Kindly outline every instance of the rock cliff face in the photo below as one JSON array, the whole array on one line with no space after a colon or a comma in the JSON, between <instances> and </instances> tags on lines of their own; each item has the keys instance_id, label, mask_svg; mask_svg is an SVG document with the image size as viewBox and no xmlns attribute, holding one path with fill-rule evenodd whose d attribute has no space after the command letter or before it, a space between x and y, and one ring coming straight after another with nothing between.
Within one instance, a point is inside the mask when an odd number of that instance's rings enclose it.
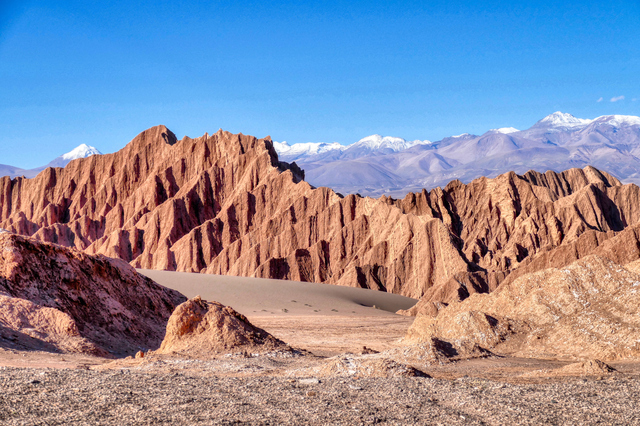
<instances>
[{"instance_id":1,"label":"rock cliff face","mask_svg":"<svg viewBox=\"0 0 640 426\"><path fill-rule=\"evenodd\" d=\"M635 265L627 269L607 259L596 256L588 256L562 269L552 268L522 276L511 282L503 284L491 294L475 294L460 303L453 303L439 311L436 318L420 313L407 333L407 342L422 342L435 338L457 343L476 344L483 348L528 357L550 357L595 358L605 360L637 358L640 354L640 319L637 314L640 309L640 299L636 296L640 285L640 275L632 271Z\"/></svg>"},{"instance_id":2,"label":"rock cliff face","mask_svg":"<svg viewBox=\"0 0 640 426\"><path fill-rule=\"evenodd\" d=\"M54 351L90 353L103 356L132 354L141 349L156 349L163 339L167 321L175 307L187 298L178 293L160 286L135 271L131 266L119 260L99 255L94 256L70 249L4 232L0 234L0 345L22 349L36 349Z\"/></svg>"},{"instance_id":3,"label":"rock cliff face","mask_svg":"<svg viewBox=\"0 0 640 426\"><path fill-rule=\"evenodd\" d=\"M135 267L320 282L377 289L423 299L424 304L461 300L474 293L491 291L521 265L535 266L534 257L574 242L590 232L598 238L621 231L640 219L640 189L633 185L622 185L613 177L590 167L558 173L505 174L493 179L482 178L465 185L455 181L443 188L409 195L402 200L364 198L354 195L343 197L327 188L314 188L303 181L303 172L294 164L279 162L271 141L222 131L195 139L185 138L179 141L162 125L143 132L118 153L73 160L65 169L47 169L33 179L0 179L0 227L34 238L124 260Z\"/></svg>"}]
</instances>

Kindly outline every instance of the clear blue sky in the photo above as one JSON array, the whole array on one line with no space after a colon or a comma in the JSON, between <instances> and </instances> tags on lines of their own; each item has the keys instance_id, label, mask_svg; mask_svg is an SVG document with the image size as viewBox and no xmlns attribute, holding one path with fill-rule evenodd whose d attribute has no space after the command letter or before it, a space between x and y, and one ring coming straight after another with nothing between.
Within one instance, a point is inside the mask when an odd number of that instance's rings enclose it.
<instances>
[{"instance_id":1,"label":"clear blue sky","mask_svg":"<svg viewBox=\"0 0 640 426\"><path fill-rule=\"evenodd\" d=\"M221 129L294 142L318 141L350 143L373 133L413 139L437 139L462 132L481 133L491 128L509 126L524 128L557 109L586 119L607 114L640 115L640 82L640 1L574 2L521 2L383 1L272 2L214 1L208 2L122 1L0 1L0 163L24 167L37 167L84 142L106 152L117 151L143 129L164 123L178 135L198 136Z\"/></svg>"}]
</instances>

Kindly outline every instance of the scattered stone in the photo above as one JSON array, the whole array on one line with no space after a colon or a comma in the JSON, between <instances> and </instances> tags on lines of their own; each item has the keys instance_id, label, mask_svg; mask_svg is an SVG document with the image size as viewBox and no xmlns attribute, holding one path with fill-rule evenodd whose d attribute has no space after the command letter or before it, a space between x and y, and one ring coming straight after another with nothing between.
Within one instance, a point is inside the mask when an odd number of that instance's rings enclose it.
<instances>
[{"instance_id":1,"label":"scattered stone","mask_svg":"<svg viewBox=\"0 0 640 426\"><path fill-rule=\"evenodd\" d=\"M365 346L364 345L362 349L360 352L361 355L371 354L375 354L380 352L373 349L369 348Z\"/></svg>"},{"instance_id":2,"label":"scattered stone","mask_svg":"<svg viewBox=\"0 0 640 426\"><path fill-rule=\"evenodd\" d=\"M61 369L47 376L46 384L25 386L39 369L9 368L2 369L0 376L2 424L105 424L109 425L142 424L346 424L370 424L375 420L382 424L502 425L579 424L637 424L640 419L640 384L637 376L624 376L618 381L590 381L586 384L576 380L553 382L538 385L513 383L504 388L492 388L490 392L482 393L472 387L437 379L426 381L413 378L374 378L344 379L328 378L310 388L291 385L285 377L215 375L210 368L198 374L179 371L169 374L160 373L154 369L133 369L122 375L107 371Z\"/></svg>"}]
</instances>

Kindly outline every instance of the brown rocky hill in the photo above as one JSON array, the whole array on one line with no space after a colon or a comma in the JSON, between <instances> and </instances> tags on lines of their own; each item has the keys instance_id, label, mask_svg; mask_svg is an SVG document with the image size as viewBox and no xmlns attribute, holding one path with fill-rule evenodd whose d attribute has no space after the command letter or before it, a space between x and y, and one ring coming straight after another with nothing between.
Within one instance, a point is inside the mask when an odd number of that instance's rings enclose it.
<instances>
[{"instance_id":1,"label":"brown rocky hill","mask_svg":"<svg viewBox=\"0 0 640 426\"><path fill-rule=\"evenodd\" d=\"M494 179L479 178L467 185L454 181L445 187L406 196L403 200L363 198L353 194L343 197L327 188L314 188L303 181L303 173L296 165L279 162L270 140L221 131L195 139L185 138L179 141L163 125L144 131L119 152L72 161L65 169L47 169L34 179L0 178L0 227L35 238L125 260L135 267L312 281L377 289L438 303L464 299L470 294L492 290L509 275L538 255L578 240L584 233L615 234L640 220L640 189L633 185L621 185L614 177L590 167L557 173L504 174Z\"/></svg>"},{"instance_id":2,"label":"brown rocky hill","mask_svg":"<svg viewBox=\"0 0 640 426\"><path fill-rule=\"evenodd\" d=\"M201 357L218 353L241 349L250 352L280 349L290 349L286 344L265 331L251 324L246 317L238 313L232 308L216 302L207 302L197 296L179 305L169 319L164 339L160 348L154 353L161 354L185 353L191 356L197 355Z\"/></svg>"},{"instance_id":3,"label":"brown rocky hill","mask_svg":"<svg viewBox=\"0 0 640 426\"><path fill-rule=\"evenodd\" d=\"M174 308L186 298L179 293L161 286L139 274L125 262L100 255L94 256L76 250L41 242L3 231L0 235L0 346L18 349L36 349L53 351L89 353L104 356L132 354L142 349L158 349L164 336L167 322Z\"/></svg>"},{"instance_id":4,"label":"brown rocky hill","mask_svg":"<svg viewBox=\"0 0 640 426\"><path fill-rule=\"evenodd\" d=\"M592 358L606 360L637 358L640 354L640 297L640 275L631 271L635 265L627 269L607 259L596 256L588 256L564 268L552 268L522 276L508 283L504 283L495 291L490 294L475 294L462 302L453 303L439 311L436 317L419 314L407 334L407 342L418 342L429 341L434 338L454 343L476 344L483 348L513 355L531 357L555 357Z\"/></svg>"}]
</instances>

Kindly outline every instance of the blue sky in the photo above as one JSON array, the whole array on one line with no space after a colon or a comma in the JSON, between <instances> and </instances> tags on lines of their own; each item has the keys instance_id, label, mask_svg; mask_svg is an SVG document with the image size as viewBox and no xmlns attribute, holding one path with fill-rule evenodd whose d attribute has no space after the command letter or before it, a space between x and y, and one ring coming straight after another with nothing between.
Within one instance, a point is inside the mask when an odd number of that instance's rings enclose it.
<instances>
[{"instance_id":1,"label":"blue sky","mask_svg":"<svg viewBox=\"0 0 640 426\"><path fill-rule=\"evenodd\" d=\"M157 124L165 124L179 136L197 136L222 129L293 143L315 141L350 143L373 133L413 139L437 139L462 132L481 133L491 128L510 126L526 129L542 117L559 109L585 119L607 114L640 115L640 1L581 2L410 2L342 1L312 2L163 2L5 1L0 3L0 163L28 168L38 166L84 142L106 153L120 149L140 131Z\"/></svg>"}]
</instances>

